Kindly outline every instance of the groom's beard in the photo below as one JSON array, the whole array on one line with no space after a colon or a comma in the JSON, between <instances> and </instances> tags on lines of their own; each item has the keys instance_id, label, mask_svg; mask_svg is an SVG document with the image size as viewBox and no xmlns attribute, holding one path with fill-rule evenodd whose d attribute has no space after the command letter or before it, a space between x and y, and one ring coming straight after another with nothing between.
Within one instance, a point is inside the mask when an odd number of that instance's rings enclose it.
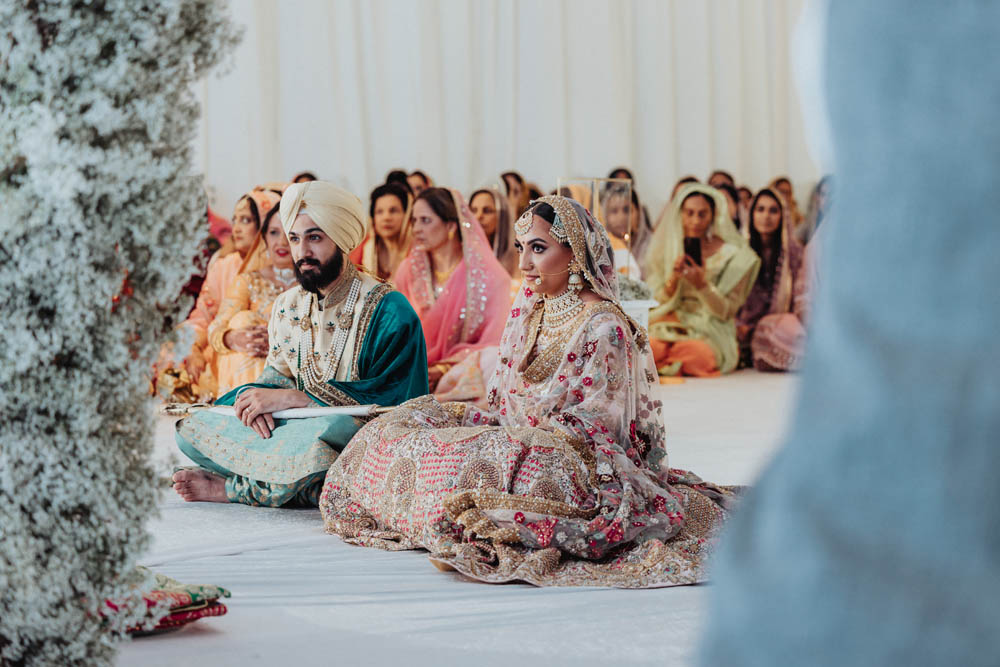
<instances>
[{"instance_id":1,"label":"groom's beard","mask_svg":"<svg viewBox=\"0 0 1000 667\"><path fill-rule=\"evenodd\" d=\"M300 285L306 290L315 294L319 295L321 290L329 286L340 276L343 266L343 253L338 251L328 260L322 264L317 260L310 258L303 258L293 265L294 271Z\"/></svg>"}]
</instances>

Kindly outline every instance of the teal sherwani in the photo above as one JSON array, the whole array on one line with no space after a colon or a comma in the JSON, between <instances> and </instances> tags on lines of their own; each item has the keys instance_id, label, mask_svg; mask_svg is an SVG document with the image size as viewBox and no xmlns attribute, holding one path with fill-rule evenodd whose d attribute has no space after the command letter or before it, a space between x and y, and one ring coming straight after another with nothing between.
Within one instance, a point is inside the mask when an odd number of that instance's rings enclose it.
<instances>
[{"instance_id":1,"label":"teal sherwani","mask_svg":"<svg viewBox=\"0 0 1000 667\"><path fill-rule=\"evenodd\" d=\"M274 305L268 329L270 350L266 368L256 382L238 387L217 400L216 405L233 405L240 392L250 388L293 388L306 392L318 406L368 404L394 406L428 392L426 349L420 321L404 296L349 264L329 295L321 299L297 286L280 295ZM180 449L200 467L225 477L229 501L274 507L317 505L326 471L362 424L362 419L342 415L276 421L272 436L264 440L234 417L200 411L178 422L176 437ZM349 309L352 282L359 281L355 306Z\"/></svg>"}]
</instances>

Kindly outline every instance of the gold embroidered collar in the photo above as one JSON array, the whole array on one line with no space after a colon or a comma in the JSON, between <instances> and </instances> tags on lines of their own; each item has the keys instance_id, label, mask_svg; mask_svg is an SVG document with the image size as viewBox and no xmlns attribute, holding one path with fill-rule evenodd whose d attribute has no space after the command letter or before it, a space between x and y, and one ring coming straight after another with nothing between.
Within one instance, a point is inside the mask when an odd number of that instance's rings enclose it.
<instances>
[{"instance_id":1,"label":"gold embroidered collar","mask_svg":"<svg viewBox=\"0 0 1000 667\"><path fill-rule=\"evenodd\" d=\"M343 268L340 275L336 279L331 290L326 296L320 299L313 294L313 297L319 310L322 311L328 308L337 306L345 301L350 291L354 279L359 277L357 269L351 261L345 255Z\"/></svg>"}]
</instances>

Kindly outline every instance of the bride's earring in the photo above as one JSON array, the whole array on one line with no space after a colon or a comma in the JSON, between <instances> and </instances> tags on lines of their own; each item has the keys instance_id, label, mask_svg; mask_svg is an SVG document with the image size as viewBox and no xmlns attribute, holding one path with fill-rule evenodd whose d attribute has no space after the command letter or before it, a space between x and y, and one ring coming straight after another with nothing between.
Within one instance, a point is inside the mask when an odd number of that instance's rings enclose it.
<instances>
[{"instance_id":1,"label":"bride's earring","mask_svg":"<svg viewBox=\"0 0 1000 667\"><path fill-rule=\"evenodd\" d=\"M578 292L583 289L584 284L583 277L581 274L582 268L577 260L574 258L569 265L569 270L568 287L572 290Z\"/></svg>"}]
</instances>

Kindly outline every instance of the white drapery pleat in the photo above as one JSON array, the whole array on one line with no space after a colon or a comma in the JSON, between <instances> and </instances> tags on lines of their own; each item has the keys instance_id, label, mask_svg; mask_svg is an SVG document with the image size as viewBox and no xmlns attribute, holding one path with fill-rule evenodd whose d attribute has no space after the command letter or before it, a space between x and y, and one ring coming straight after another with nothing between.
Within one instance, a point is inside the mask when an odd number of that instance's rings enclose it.
<instances>
[{"instance_id":1,"label":"white drapery pleat","mask_svg":"<svg viewBox=\"0 0 1000 667\"><path fill-rule=\"evenodd\" d=\"M807 151L790 58L791 34L802 0L406 0L232 0L234 14L248 29L228 74L206 81L201 91L205 109L198 152L215 205L224 216L240 194L256 183L286 179L306 168L353 191L363 199L391 168L423 169L439 183L464 190L499 181L499 172L514 168L549 190L559 177L604 176L614 166L627 165L636 173L638 190L653 208L663 203L676 179L689 173L704 179L713 168L726 168L754 189L780 174L788 174L801 191L820 175Z\"/></svg>"}]
</instances>

